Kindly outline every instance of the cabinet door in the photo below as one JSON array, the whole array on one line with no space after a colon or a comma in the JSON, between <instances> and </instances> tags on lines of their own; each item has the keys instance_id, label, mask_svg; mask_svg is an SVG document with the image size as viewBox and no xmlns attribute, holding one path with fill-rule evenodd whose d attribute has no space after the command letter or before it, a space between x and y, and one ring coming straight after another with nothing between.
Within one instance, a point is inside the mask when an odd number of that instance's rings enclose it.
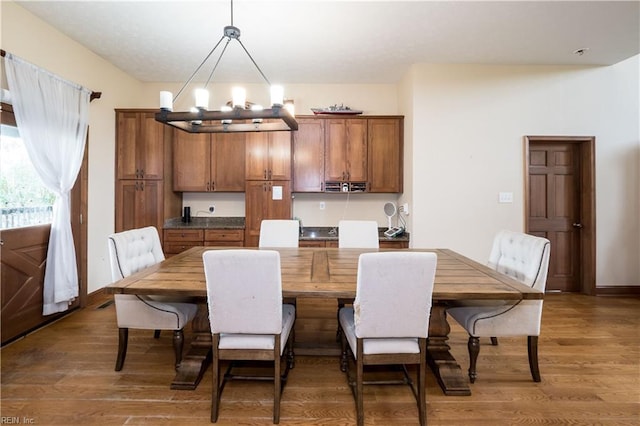
<instances>
[{"instance_id":1,"label":"cabinet door","mask_svg":"<svg viewBox=\"0 0 640 426\"><path fill-rule=\"evenodd\" d=\"M290 181L246 181L245 190L245 246L250 247L254 247L258 245L261 221L264 219L290 219L292 211L291 190ZM279 199L274 199L274 187L281 187L282 197Z\"/></svg>"},{"instance_id":2,"label":"cabinet door","mask_svg":"<svg viewBox=\"0 0 640 426\"><path fill-rule=\"evenodd\" d=\"M115 228L116 232L148 226L154 226L158 229L162 229L163 223L163 195L162 190L163 182L152 180L119 180L117 184L116 205L116 213Z\"/></svg>"},{"instance_id":3,"label":"cabinet door","mask_svg":"<svg viewBox=\"0 0 640 426\"><path fill-rule=\"evenodd\" d=\"M212 141L211 177L212 181L211 190L217 191L234 192L243 192L245 189L245 133L230 133L228 134L213 134Z\"/></svg>"},{"instance_id":4,"label":"cabinet door","mask_svg":"<svg viewBox=\"0 0 640 426\"><path fill-rule=\"evenodd\" d=\"M174 163L173 180L173 191L183 191L204 192L210 190L211 183L210 174L210 164L212 156L211 149L211 134L201 133L190 134L180 130L174 129L173 134Z\"/></svg>"},{"instance_id":5,"label":"cabinet door","mask_svg":"<svg viewBox=\"0 0 640 426\"><path fill-rule=\"evenodd\" d=\"M246 133L246 180L263 180L278 179L289 180L291 177L291 132L279 132L269 132L257 133L259 132Z\"/></svg>"},{"instance_id":6,"label":"cabinet door","mask_svg":"<svg viewBox=\"0 0 640 426\"><path fill-rule=\"evenodd\" d=\"M137 163L138 159L136 154L137 144L136 144L138 132L138 114L133 112L117 112L116 123L116 179L136 179L140 178L140 170Z\"/></svg>"},{"instance_id":7,"label":"cabinet door","mask_svg":"<svg viewBox=\"0 0 640 426\"><path fill-rule=\"evenodd\" d=\"M363 182L367 181L367 130L366 119L328 119L325 125L325 179L329 181L342 181Z\"/></svg>"},{"instance_id":8,"label":"cabinet door","mask_svg":"<svg viewBox=\"0 0 640 426\"><path fill-rule=\"evenodd\" d=\"M268 143L268 133L251 132L245 134L245 147L246 151L245 160L245 176L247 180L268 180L268 158L269 154Z\"/></svg>"},{"instance_id":9,"label":"cabinet door","mask_svg":"<svg viewBox=\"0 0 640 426\"><path fill-rule=\"evenodd\" d=\"M325 181L347 181L347 176L346 154L347 150L346 125L346 120L342 119L328 119L325 123Z\"/></svg>"},{"instance_id":10,"label":"cabinet door","mask_svg":"<svg viewBox=\"0 0 640 426\"><path fill-rule=\"evenodd\" d=\"M141 111L117 111L116 130L117 149L116 154L116 165L117 169L116 178L121 179L163 179L164 139L164 124L155 121L155 112Z\"/></svg>"},{"instance_id":11,"label":"cabinet door","mask_svg":"<svg viewBox=\"0 0 640 426\"><path fill-rule=\"evenodd\" d=\"M289 131L268 132L269 140L269 148L268 179L273 180L291 180L291 147L292 133Z\"/></svg>"},{"instance_id":12,"label":"cabinet door","mask_svg":"<svg viewBox=\"0 0 640 426\"><path fill-rule=\"evenodd\" d=\"M141 113L140 120L140 132L138 138L138 151L139 165L141 169L141 177L145 179L164 179L164 131L167 126L155 120L155 112L148 112L146 113Z\"/></svg>"},{"instance_id":13,"label":"cabinet door","mask_svg":"<svg viewBox=\"0 0 640 426\"><path fill-rule=\"evenodd\" d=\"M267 213L266 199L267 187L267 182L263 180L247 180L245 187L245 246L250 247L256 247L258 244L261 221Z\"/></svg>"},{"instance_id":14,"label":"cabinet door","mask_svg":"<svg viewBox=\"0 0 640 426\"><path fill-rule=\"evenodd\" d=\"M293 142L293 192L322 192L324 189L324 121L317 119L298 119L299 129L294 133Z\"/></svg>"},{"instance_id":15,"label":"cabinet door","mask_svg":"<svg viewBox=\"0 0 640 426\"><path fill-rule=\"evenodd\" d=\"M403 191L403 151L402 120L398 118L385 119L368 119L368 144L369 192L390 193L399 193Z\"/></svg>"},{"instance_id":16,"label":"cabinet door","mask_svg":"<svg viewBox=\"0 0 640 426\"><path fill-rule=\"evenodd\" d=\"M347 149L347 172L348 180L352 182L367 182L367 120L361 119L348 119L346 122L346 130L347 134L346 138L348 142Z\"/></svg>"}]
</instances>

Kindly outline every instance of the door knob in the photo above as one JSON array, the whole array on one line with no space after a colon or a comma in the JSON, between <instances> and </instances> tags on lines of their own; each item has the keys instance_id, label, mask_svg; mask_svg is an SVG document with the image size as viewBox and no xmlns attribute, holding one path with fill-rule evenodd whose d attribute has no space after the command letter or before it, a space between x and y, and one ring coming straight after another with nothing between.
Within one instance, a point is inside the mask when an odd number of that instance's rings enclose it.
<instances>
[{"instance_id":1,"label":"door knob","mask_svg":"<svg viewBox=\"0 0 640 426\"><path fill-rule=\"evenodd\" d=\"M576 228L581 228L584 226L580 223L573 223L572 226Z\"/></svg>"}]
</instances>

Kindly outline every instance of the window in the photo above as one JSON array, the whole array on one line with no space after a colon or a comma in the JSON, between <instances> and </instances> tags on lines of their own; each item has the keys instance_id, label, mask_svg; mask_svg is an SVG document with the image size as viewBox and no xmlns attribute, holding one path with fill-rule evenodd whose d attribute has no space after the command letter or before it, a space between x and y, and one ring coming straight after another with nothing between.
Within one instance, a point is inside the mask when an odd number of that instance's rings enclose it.
<instances>
[{"instance_id":1,"label":"window","mask_svg":"<svg viewBox=\"0 0 640 426\"><path fill-rule=\"evenodd\" d=\"M1 124L0 130L0 229L5 229L50 223L52 219L52 209L55 199L55 195L44 187L29 158L23 142L20 137L17 126ZM5 112L3 107L3 114L13 114Z\"/></svg>"}]
</instances>

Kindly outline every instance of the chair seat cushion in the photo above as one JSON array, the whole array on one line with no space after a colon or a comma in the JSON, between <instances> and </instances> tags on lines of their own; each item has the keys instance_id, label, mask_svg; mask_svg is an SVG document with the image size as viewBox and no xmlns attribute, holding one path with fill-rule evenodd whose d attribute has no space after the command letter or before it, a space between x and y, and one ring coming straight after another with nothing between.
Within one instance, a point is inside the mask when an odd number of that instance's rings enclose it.
<instances>
[{"instance_id":1,"label":"chair seat cushion","mask_svg":"<svg viewBox=\"0 0 640 426\"><path fill-rule=\"evenodd\" d=\"M197 311L197 305L192 303L169 302L170 299L164 298L160 301L150 296L122 295L119 294L114 296L117 315L117 323L119 328L129 328L159 330L181 330L187 323L193 319Z\"/></svg>"},{"instance_id":2,"label":"chair seat cushion","mask_svg":"<svg viewBox=\"0 0 640 426\"><path fill-rule=\"evenodd\" d=\"M270 350L274 348L275 339L273 335L253 334L243 334L221 333L218 349L247 349ZM295 306L288 304L282 304L282 313L283 317L282 321L281 344L280 353L283 353L285 346L294 324L295 316Z\"/></svg>"},{"instance_id":3,"label":"chair seat cushion","mask_svg":"<svg viewBox=\"0 0 640 426\"><path fill-rule=\"evenodd\" d=\"M375 339L367 338L363 340L363 353L367 355L376 354L416 353L420 352L417 338L377 338ZM355 331L354 311L353 307L345 307L339 310L339 318L340 324L351 349L357 360L357 337Z\"/></svg>"}]
</instances>

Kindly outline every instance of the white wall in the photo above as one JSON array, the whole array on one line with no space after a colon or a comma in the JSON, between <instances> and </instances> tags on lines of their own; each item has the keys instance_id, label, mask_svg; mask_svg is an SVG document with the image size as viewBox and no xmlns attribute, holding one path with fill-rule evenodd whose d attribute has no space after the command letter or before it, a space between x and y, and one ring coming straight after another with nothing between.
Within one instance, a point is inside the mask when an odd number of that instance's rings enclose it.
<instances>
[{"instance_id":1,"label":"white wall","mask_svg":"<svg viewBox=\"0 0 640 426\"><path fill-rule=\"evenodd\" d=\"M639 178L640 150L638 84L638 56L613 66L593 68L545 66L416 65L411 70L413 105L413 181L422 183L414 187L412 242L413 247L449 247L482 262L487 258L493 234L501 228L522 230L524 221L524 135L592 135L596 137L597 285L640 285L640 195ZM502 191L514 192L513 204L498 204L498 193Z\"/></svg>"},{"instance_id":2,"label":"white wall","mask_svg":"<svg viewBox=\"0 0 640 426\"><path fill-rule=\"evenodd\" d=\"M365 110L366 114L405 114L405 193L400 196L352 194L348 206L344 196L299 194L294 201L294 215L302 217L305 226L334 226L340 218L364 217L376 220L382 227L387 223L382 208L386 201L409 201L411 210L409 229L414 247L450 247L484 263L494 232L500 228L523 229L523 135L596 135L597 213L597 285L640 285L640 162L638 56L614 66L601 68L452 65L415 65L398 85L295 85L286 87L286 96L295 99L297 114L308 114L311 107L342 103ZM110 282L106 237L114 228L115 108L157 107L159 89L176 90L180 85L141 84L10 1L1 1L0 6L2 25L2 48L63 77L104 93L91 106L89 161L89 242L88 253L89 293L101 288ZM188 194L183 202L195 211L207 210L213 201L218 215L240 216L244 210L242 197L237 194ZM515 197L514 204L497 204L499 191L512 191ZM211 104L228 100L228 87L221 86ZM318 204L326 201L326 209L321 211ZM251 101L253 89L248 87Z\"/></svg>"}]
</instances>

